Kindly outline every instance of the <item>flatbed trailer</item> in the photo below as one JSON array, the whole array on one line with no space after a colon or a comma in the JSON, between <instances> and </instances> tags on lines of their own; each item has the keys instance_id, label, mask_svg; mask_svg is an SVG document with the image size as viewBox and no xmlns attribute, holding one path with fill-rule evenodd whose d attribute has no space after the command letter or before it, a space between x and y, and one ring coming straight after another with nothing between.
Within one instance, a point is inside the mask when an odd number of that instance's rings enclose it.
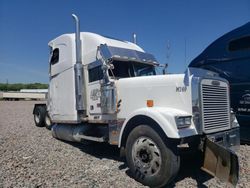
<instances>
[{"instance_id":1,"label":"flatbed trailer","mask_svg":"<svg viewBox=\"0 0 250 188\"><path fill-rule=\"evenodd\" d=\"M45 100L46 98L46 93L30 92L31 93L27 92L0 92L0 100L12 101L25 100Z\"/></svg>"}]
</instances>

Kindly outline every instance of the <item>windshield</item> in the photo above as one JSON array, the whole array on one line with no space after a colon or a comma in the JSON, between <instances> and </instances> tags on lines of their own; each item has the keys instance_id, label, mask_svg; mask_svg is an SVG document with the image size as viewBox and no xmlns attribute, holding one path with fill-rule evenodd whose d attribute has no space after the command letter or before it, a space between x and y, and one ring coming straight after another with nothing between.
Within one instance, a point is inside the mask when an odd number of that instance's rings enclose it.
<instances>
[{"instance_id":1,"label":"windshield","mask_svg":"<svg viewBox=\"0 0 250 188\"><path fill-rule=\"evenodd\" d=\"M116 79L123 78L133 77L144 76L156 75L155 66L153 65L141 63L129 61L113 61L112 64L114 65L114 69L110 70L109 69L109 74L111 77L115 77Z\"/></svg>"},{"instance_id":2,"label":"windshield","mask_svg":"<svg viewBox=\"0 0 250 188\"><path fill-rule=\"evenodd\" d=\"M226 78L229 82L234 83L250 82L250 69L249 58L247 59L235 59L230 61L222 62L215 62L203 65L201 68L203 68L219 73L221 77L222 77Z\"/></svg>"}]
</instances>

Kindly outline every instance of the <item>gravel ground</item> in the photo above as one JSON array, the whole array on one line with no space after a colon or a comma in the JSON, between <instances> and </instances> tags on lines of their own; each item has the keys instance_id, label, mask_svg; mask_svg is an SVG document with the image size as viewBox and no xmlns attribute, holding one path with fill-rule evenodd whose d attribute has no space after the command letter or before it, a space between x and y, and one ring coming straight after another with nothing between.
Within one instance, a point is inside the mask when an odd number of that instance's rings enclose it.
<instances>
[{"instance_id":1,"label":"gravel ground","mask_svg":"<svg viewBox=\"0 0 250 188\"><path fill-rule=\"evenodd\" d=\"M88 142L82 144L68 143L52 138L50 131L43 128L35 127L33 120L32 111L35 101L0 101L0 187L115 187L119 188L126 187L145 187L131 178L127 166L119 156L119 150L115 147L100 143ZM174 182L168 187L229 187L227 185L201 171L200 166L196 159L187 157L182 160L180 172ZM239 153L240 167L240 180L237 187L250 187L250 146L246 145L241 145Z\"/></svg>"}]
</instances>

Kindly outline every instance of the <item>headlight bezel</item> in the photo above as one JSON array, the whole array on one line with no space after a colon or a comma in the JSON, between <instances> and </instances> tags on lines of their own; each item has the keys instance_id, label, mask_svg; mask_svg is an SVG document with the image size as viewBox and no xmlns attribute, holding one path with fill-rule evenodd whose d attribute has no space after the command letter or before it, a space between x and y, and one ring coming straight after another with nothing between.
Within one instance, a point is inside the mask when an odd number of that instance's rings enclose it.
<instances>
[{"instance_id":1,"label":"headlight bezel","mask_svg":"<svg viewBox=\"0 0 250 188\"><path fill-rule=\"evenodd\" d=\"M192 122L192 116L176 116L175 119L176 125L178 129L186 128L190 126L191 126Z\"/></svg>"}]
</instances>

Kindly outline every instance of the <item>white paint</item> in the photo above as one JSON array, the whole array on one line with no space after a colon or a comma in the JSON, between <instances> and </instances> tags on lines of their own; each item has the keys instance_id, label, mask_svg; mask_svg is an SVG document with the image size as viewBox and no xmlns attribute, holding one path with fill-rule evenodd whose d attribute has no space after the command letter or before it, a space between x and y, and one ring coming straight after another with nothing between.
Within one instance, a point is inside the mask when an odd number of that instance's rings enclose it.
<instances>
[{"instance_id":1,"label":"white paint","mask_svg":"<svg viewBox=\"0 0 250 188\"><path fill-rule=\"evenodd\" d=\"M20 92L25 93L47 93L48 91L48 89L21 89Z\"/></svg>"},{"instance_id":2,"label":"white paint","mask_svg":"<svg viewBox=\"0 0 250 188\"><path fill-rule=\"evenodd\" d=\"M80 35L82 42L82 62L84 66L84 78L86 81L86 85L84 93L87 95L86 107L88 120L107 120L126 119L122 128L119 139L119 146L121 140L122 134L127 122L133 117L139 115L144 115L149 117L156 121L168 137L173 138L181 138L198 134L192 121L191 127L181 129L177 129L175 118L177 116L192 116L192 98L190 77L185 77L184 74L172 75L150 76L144 77L126 78L114 81L117 89L117 101L122 100L117 114L107 115L101 113L101 108L97 106L100 104L100 98L93 99L92 91L100 89L100 80L89 84L88 77L88 72L87 65L97 60L97 47L101 44L106 44L110 46L135 50L144 52L140 47L133 43L125 41L121 41L105 37L91 33L81 33ZM78 122L78 116L75 107L75 91L74 64L76 63L75 52L75 34L65 34L51 41L49 44L53 49L59 48L59 62L51 67L51 77L49 89L48 108L52 121L69 122ZM147 100L154 100L154 107L147 107Z\"/></svg>"},{"instance_id":3,"label":"white paint","mask_svg":"<svg viewBox=\"0 0 250 188\"><path fill-rule=\"evenodd\" d=\"M78 122L78 116L75 107L76 100L75 99L75 91L74 64L76 63L75 48L75 34L64 34L49 42L49 46L53 48L51 49L59 48L59 62L51 66L50 78L50 82L48 100L48 110L51 118L53 122L60 121L65 121ZM97 34L85 32L82 32L80 35L82 43L82 56L84 68L84 74L87 85L86 89L87 97L87 115L89 115L90 119L94 119L92 114L100 112L100 109L96 108L90 115L90 105L97 105L97 101L91 101L90 98L89 88L95 87L99 88L99 85L92 86L88 84L88 74L87 65L92 62L96 61L97 47L101 44L106 44L110 46L113 46L141 51L144 52L141 48L133 43L126 41L121 41L109 38L107 38ZM103 118L109 118L108 117L104 115Z\"/></svg>"},{"instance_id":4,"label":"white paint","mask_svg":"<svg viewBox=\"0 0 250 188\"><path fill-rule=\"evenodd\" d=\"M125 118L126 120L123 125L120 136L120 142L122 134L127 122L133 117L137 115L145 115L150 117L158 123L164 131L168 137L173 138L179 138L193 135L198 134L196 130L193 123L189 128L181 129L177 129L175 121L175 116L192 116L191 85L187 86L184 83L184 74L177 75L170 75L152 76L132 78L121 79L116 81L118 93L118 100L122 100L120 109L117 115L119 119ZM154 107L147 107L147 100L154 100ZM180 93L178 88L185 88Z\"/></svg>"},{"instance_id":5,"label":"white paint","mask_svg":"<svg viewBox=\"0 0 250 188\"><path fill-rule=\"evenodd\" d=\"M122 134L129 120L138 115L143 115L149 117L155 121L162 129L169 138L182 138L184 137L196 135L197 133L196 129L193 122L192 123L190 127L179 129L177 128L175 120L175 117L180 116L191 116L191 114L187 113L187 112L176 109L164 107L155 107L151 108L145 107L136 110L129 115L123 125L121 131L119 138L119 144L118 146L120 147L122 136Z\"/></svg>"}]
</instances>

